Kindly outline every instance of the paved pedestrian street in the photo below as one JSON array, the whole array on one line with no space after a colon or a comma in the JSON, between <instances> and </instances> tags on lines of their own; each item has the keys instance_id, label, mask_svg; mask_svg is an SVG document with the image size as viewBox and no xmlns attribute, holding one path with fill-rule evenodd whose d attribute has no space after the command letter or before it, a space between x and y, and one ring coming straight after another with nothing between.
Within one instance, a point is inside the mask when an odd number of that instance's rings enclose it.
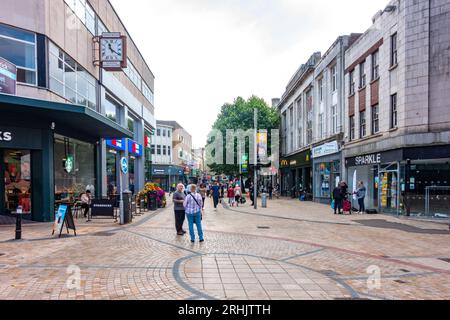
<instances>
[{"instance_id":1,"label":"paved pedestrian street","mask_svg":"<svg viewBox=\"0 0 450 320\"><path fill-rule=\"evenodd\" d=\"M450 233L445 223L410 220L383 215L333 215L328 206L314 203L283 199L269 201L269 208L254 209L248 205L238 208L219 207L216 211L212 207L212 199L208 199L203 218L205 243L191 243L188 235L176 236L172 206L155 212L148 212L134 220L131 225L121 226L109 220L97 220L87 223L80 219L76 220L78 236L51 237L52 224L26 223L23 227L23 240L14 241L14 225L0 225L0 299L189 299L242 299L246 300L291 299L305 300L320 299L450 299Z\"/></svg>"}]
</instances>

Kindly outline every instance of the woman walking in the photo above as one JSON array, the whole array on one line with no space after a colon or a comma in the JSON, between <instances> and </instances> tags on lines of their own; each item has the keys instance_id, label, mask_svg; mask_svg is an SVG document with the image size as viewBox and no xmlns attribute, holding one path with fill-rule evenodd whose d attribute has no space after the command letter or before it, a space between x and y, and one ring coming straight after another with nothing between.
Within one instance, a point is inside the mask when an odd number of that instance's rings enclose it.
<instances>
[{"instance_id":1,"label":"woman walking","mask_svg":"<svg viewBox=\"0 0 450 320\"><path fill-rule=\"evenodd\" d=\"M235 198L236 206L239 207L239 202L241 201L242 191L240 186L239 183L236 183L236 185L234 189Z\"/></svg>"},{"instance_id":2,"label":"woman walking","mask_svg":"<svg viewBox=\"0 0 450 320\"><path fill-rule=\"evenodd\" d=\"M195 236L194 229L193 225L195 224L197 228L198 235L200 242L204 241L202 226L202 221L201 223L202 217L201 213L202 207L202 200L201 196L197 192L197 187L193 183L190 187L190 193L186 197L184 201L184 205L186 216L188 220L190 237L191 237L191 242L195 242Z\"/></svg>"},{"instance_id":3,"label":"woman walking","mask_svg":"<svg viewBox=\"0 0 450 320\"><path fill-rule=\"evenodd\" d=\"M207 190L206 185L202 183L200 186L199 191L200 194L202 198L202 209L204 209L205 201L207 194Z\"/></svg>"},{"instance_id":4,"label":"woman walking","mask_svg":"<svg viewBox=\"0 0 450 320\"><path fill-rule=\"evenodd\" d=\"M356 192L356 196L358 200L359 208L359 214L363 214L365 211L365 206L364 202L366 194L366 188L364 185L363 181L360 181L358 185L358 188Z\"/></svg>"}]
</instances>

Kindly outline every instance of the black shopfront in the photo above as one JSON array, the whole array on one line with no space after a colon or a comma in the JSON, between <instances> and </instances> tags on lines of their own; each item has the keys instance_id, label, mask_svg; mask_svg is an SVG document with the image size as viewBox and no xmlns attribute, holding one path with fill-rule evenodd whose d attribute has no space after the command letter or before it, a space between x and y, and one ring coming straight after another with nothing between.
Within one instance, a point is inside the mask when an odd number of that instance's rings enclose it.
<instances>
[{"instance_id":1,"label":"black shopfront","mask_svg":"<svg viewBox=\"0 0 450 320\"><path fill-rule=\"evenodd\" d=\"M55 207L59 202L73 202L87 189L91 190L93 196L101 195L101 145L99 141L103 138L118 136L129 137L129 132L98 113L86 107L0 94L0 214L11 214L17 212L19 208L28 215L24 217L35 221L46 222L53 220Z\"/></svg>"},{"instance_id":2,"label":"black shopfront","mask_svg":"<svg viewBox=\"0 0 450 320\"><path fill-rule=\"evenodd\" d=\"M423 216L442 218L447 218L450 214L450 145L433 146L406 148L398 149L346 158L347 177L349 186L349 190L353 190L354 180L364 182L367 189L366 208L374 209L380 212L400 215Z\"/></svg>"},{"instance_id":3,"label":"black shopfront","mask_svg":"<svg viewBox=\"0 0 450 320\"><path fill-rule=\"evenodd\" d=\"M313 182L313 177L311 155L311 150L307 150L281 159L280 165L281 179L281 191L283 196L299 197L300 193L305 192L312 198Z\"/></svg>"}]
</instances>

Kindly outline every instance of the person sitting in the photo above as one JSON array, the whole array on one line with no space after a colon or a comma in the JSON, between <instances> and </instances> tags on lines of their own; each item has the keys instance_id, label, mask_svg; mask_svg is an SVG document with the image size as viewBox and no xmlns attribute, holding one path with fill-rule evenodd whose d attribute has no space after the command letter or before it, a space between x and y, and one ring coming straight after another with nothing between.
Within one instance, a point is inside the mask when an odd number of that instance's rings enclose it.
<instances>
[{"instance_id":1,"label":"person sitting","mask_svg":"<svg viewBox=\"0 0 450 320\"><path fill-rule=\"evenodd\" d=\"M81 195L81 208L84 209L84 217L86 218L89 212L90 207L91 203L91 192L90 190L86 190L86 192Z\"/></svg>"}]
</instances>

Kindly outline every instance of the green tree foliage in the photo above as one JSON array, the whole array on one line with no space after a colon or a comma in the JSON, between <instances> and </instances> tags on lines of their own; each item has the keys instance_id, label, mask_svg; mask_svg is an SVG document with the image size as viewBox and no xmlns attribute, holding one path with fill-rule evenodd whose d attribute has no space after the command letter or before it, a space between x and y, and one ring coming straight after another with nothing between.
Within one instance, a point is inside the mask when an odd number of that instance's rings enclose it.
<instances>
[{"instance_id":1,"label":"green tree foliage","mask_svg":"<svg viewBox=\"0 0 450 320\"><path fill-rule=\"evenodd\" d=\"M269 153L270 151L270 129L279 129L280 118L276 109L271 107L261 98L252 95L247 101L240 97L236 98L232 104L227 103L222 106L221 111L216 120L212 128L213 129L221 131L223 136L224 155L224 159L223 163L226 163L225 158L227 148L234 148L236 157L234 165L220 164L210 164L209 166L212 171L218 174L223 174L235 176L239 174L239 167L237 159L237 141L227 146L226 143L226 131L231 129L236 130L241 129L245 131L250 129L254 129L254 108L258 109L258 129L267 129L269 133ZM247 140L244 152L248 152L249 145ZM213 143L213 141L208 141L207 145Z\"/></svg>"}]
</instances>

